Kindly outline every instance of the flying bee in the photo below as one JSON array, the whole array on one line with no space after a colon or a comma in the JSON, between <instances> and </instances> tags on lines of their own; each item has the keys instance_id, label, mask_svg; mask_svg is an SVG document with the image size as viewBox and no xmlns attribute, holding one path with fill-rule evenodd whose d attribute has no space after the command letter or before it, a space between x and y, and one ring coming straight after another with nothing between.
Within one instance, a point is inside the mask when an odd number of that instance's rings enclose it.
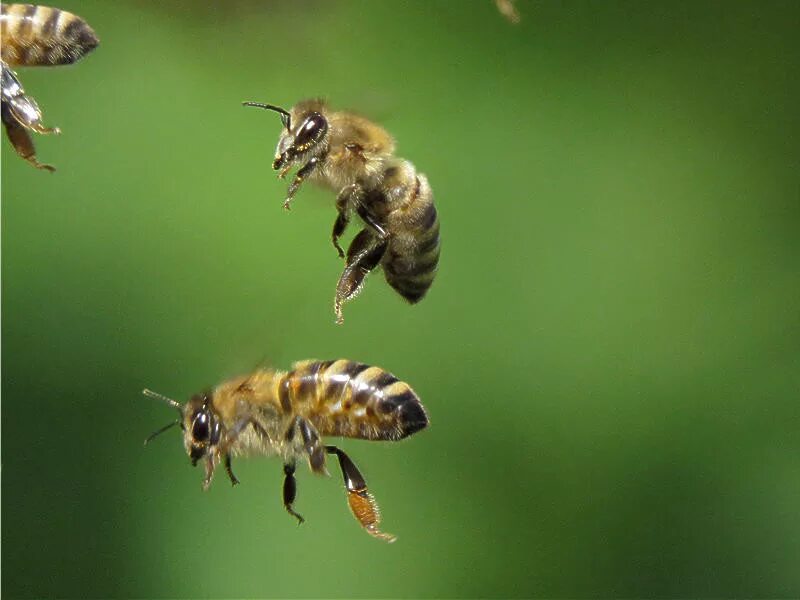
<instances>
[{"instance_id":1,"label":"flying bee","mask_svg":"<svg viewBox=\"0 0 800 600\"><path fill-rule=\"evenodd\" d=\"M240 455L275 455L283 460L283 504L285 509L301 523L305 520L293 508L296 495L295 469L297 461L307 461L313 473L326 474L326 455L336 455L343 475L349 505L354 516L370 535L392 543L396 537L379 530L380 513L360 471L344 451L335 446L323 444L322 436L337 436L369 440L396 441L407 437L426 427L428 420L421 402L411 387L383 369L348 360L305 361L294 364L289 373L265 369L224 382L211 391L198 394L183 404L146 389L144 394L162 400L178 410L180 417L147 438L145 444L174 425L179 425L183 431L185 449L193 466L202 460L205 465L204 489L208 489L217 464L223 463L232 485L239 483L232 470L231 458Z\"/></svg>"},{"instance_id":2,"label":"flying bee","mask_svg":"<svg viewBox=\"0 0 800 600\"><path fill-rule=\"evenodd\" d=\"M520 21L520 15L514 4L514 0L495 0L498 11L509 21L514 24L518 24Z\"/></svg>"},{"instance_id":3,"label":"flying bee","mask_svg":"<svg viewBox=\"0 0 800 600\"><path fill-rule=\"evenodd\" d=\"M411 162L394 156L395 141L383 128L363 117L347 112L331 111L323 100L312 99L299 102L288 111L274 105L251 102L243 104L279 112L284 128L279 138L273 167L283 179L293 167L300 166L290 185L283 206L287 209L304 180L308 179L336 192L337 217L333 226L332 241L341 258L345 258L345 267L336 287L334 306L337 324L343 322L342 305L356 296L362 289L366 276L380 264L390 286L411 304L417 303L424 297L434 280L440 256L439 223L431 188L426 177L417 171ZM366 225L353 239L346 254L338 243L354 211Z\"/></svg>"},{"instance_id":4,"label":"flying bee","mask_svg":"<svg viewBox=\"0 0 800 600\"><path fill-rule=\"evenodd\" d=\"M53 66L73 63L95 48L99 42L94 32L84 20L73 14L59 9L29 4L0 4L0 54L2 70L2 121L9 139L18 155L37 168L54 171L53 166L37 161L34 145L29 131L45 134L57 134L61 132L57 127L49 128L42 125L42 113L35 100L25 92L12 66Z\"/></svg>"}]
</instances>

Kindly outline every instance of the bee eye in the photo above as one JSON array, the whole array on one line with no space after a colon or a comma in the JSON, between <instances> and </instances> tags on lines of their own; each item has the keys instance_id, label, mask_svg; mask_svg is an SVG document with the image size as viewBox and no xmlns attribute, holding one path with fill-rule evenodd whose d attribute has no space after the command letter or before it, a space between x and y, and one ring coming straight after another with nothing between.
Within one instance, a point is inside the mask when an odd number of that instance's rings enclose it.
<instances>
[{"instance_id":1,"label":"bee eye","mask_svg":"<svg viewBox=\"0 0 800 600\"><path fill-rule=\"evenodd\" d=\"M219 421L216 419L212 419L212 424L210 437L210 441L211 445L218 445L221 435L221 429Z\"/></svg>"},{"instance_id":2,"label":"bee eye","mask_svg":"<svg viewBox=\"0 0 800 600\"><path fill-rule=\"evenodd\" d=\"M324 117L317 113L313 113L301 125L295 139L295 146L302 147L316 142L320 139L327 129L327 123Z\"/></svg>"},{"instance_id":3,"label":"bee eye","mask_svg":"<svg viewBox=\"0 0 800 600\"><path fill-rule=\"evenodd\" d=\"M204 412L200 412L195 416L192 427L192 436L195 441L207 441L209 437L209 415Z\"/></svg>"}]
</instances>

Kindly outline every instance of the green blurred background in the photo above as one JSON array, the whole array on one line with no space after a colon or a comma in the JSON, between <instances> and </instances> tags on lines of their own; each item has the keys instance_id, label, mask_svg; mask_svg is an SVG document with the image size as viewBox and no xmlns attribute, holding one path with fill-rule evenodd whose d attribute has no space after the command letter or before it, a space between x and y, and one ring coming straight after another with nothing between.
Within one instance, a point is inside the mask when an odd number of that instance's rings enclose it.
<instances>
[{"instance_id":1,"label":"green blurred background","mask_svg":"<svg viewBox=\"0 0 800 600\"><path fill-rule=\"evenodd\" d=\"M518 2L522 24L509 25L489 0L349 1L72 0L59 5L85 17L101 37L101 48L72 68L17 70L61 137L35 137L40 160L59 167L54 175L34 170L2 143L2 591L4 597L289 597L800 596L800 82L800 4L793 2ZM431 428L399 444L341 442L366 475L398 543L388 546L365 535L348 512L339 474L320 479L301 469L297 508L308 520L299 528L280 506L281 464L275 459L238 460L236 490L219 476L208 493L201 493L201 470L191 468L175 430L143 449L142 439L174 416L172 410L139 395L145 385L179 399L266 362L284 369L298 359L345 357L383 366L413 384L429 410ZM345 312L345 326L334 326L332 297L341 266L328 237L334 217L331 194L306 186L287 215L281 208L285 186L269 168L280 125L277 115L239 106L243 99L290 105L312 94L374 117L397 137L399 155L410 158L432 183L442 222L443 255L438 279L422 304L407 307L377 274Z\"/></svg>"}]
</instances>

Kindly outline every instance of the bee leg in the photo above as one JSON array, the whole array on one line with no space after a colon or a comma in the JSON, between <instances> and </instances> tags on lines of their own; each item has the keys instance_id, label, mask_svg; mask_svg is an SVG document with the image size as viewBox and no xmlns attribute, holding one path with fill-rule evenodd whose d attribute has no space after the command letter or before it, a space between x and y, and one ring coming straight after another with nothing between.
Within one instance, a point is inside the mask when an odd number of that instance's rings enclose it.
<instances>
[{"instance_id":1,"label":"bee leg","mask_svg":"<svg viewBox=\"0 0 800 600\"><path fill-rule=\"evenodd\" d=\"M344 258L345 254L338 241L341 236L345 231L350 219L350 208L352 204L361 194L361 187L357 184L350 184L341 190L337 196L336 205L338 215L333 227L332 236L333 245L338 251L340 258Z\"/></svg>"},{"instance_id":2,"label":"bee leg","mask_svg":"<svg viewBox=\"0 0 800 600\"><path fill-rule=\"evenodd\" d=\"M4 102L2 105L2 121L5 127L8 138L19 156L30 163L37 168L46 170L52 172L56 170L52 165L41 163L36 159L35 148L31 136L23 126L11 115L10 110Z\"/></svg>"},{"instance_id":3,"label":"bee leg","mask_svg":"<svg viewBox=\"0 0 800 600\"><path fill-rule=\"evenodd\" d=\"M59 127L47 127L39 123L30 123L28 127L34 131L40 134L53 134L58 135L62 132Z\"/></svg>"},{"instance_id":4,"label":"bee leg","mask_svg":"<svg viewBox=\"0 0 800 600\"><path fill-rule=\"evenodd\" d=\"M285 508L289 514L295 517L298 521L298 525L304 523L304 518L293 509L293 504L296 498L296 480L294 476L295 468L295 464L285 464L284 466L283 503Z\"/></svg>"},{"instance_id":5,"label":"bee leg","mask_svg":"<svg viewBox=\"0 0 800 600\"><path fill-rule=\"evenodd\" d=\"M349 216L344 212L339 212L336 220L335 220L332 232L332 238L333 244L337 251L340 258L344 258L345 256L344 252L338 241L341 236L344 232L349 222Z\"/></svg>"},{"instance_id":6,"label":"bee leg","mask_svg":"<svg viewBox=\"0 0 800 600\"><path fill-rule=\"evenodd\" d=\"M361 473L349 457L341 450L334 446L326 446L326 453L331 454L336 454L343 474L345 486L348 494L348 502L351 510L356 519L369 534L377 538L382 539L390 543L397 539L394 535L382 532L378 528L380 521L380 511L374 498L367 489L366 483Z\"/></svg>"},{"instance_id":7,"label":"bee leg","mask_svg":"<svg viewBox=\"0 0 800 600\"><path fill-rule=\"evenodd\" d=\"M215 463L215 458L213 453L209 453L206 458L205 468L205 475L202 487L203 491L207 491L209 489L213 476L216 464Z\"/></svg>"},{"instance_id":8,"label":"bee leg","mask_svg":"<svg viewBox=\"0 0 800 600\"><path fill-rule=\"evenodd\" d=\"M230 454L226 453L225 455L224 462L225 468L231 482L232 486L234 486L240 483L238 479L234 474L232 470Z\"/></svg>"},{"instance_id":9,"label":"bee leg","mask_svg":"<svg viewBox=\"0 0 800 600\"><path fill-rule=\"evenodd\" d=\"M248 425L252 424L257 431L262 430L258 424L248 415L238 420L226 433L225 438L209 453L206 465L207 467L207 475L203 485L203 489L208 489L217 459L221 457L224 463L225 468L233 486L240 483L232 471L231 460L229 450L235 442L239 435Z\"/></svg>"},{"instance_id":10,"label":"bee leg","mask_svg":"<svg viewBox=\"0 0 800 600\"><path fill-rule=\"evenodd\" d=\"M319 434L315 427L306 419L300 416L296 416L286 433L286 441L291 442L294 438L295 432L299 432L302 439L304 451L308 455L310 466L313 472L321 474L327 475L327 471L325 467L325 455Z\"/></svg>"},{"instance_id":11,"label":"bee leg","mask_svg":"<svg viewBox=\"0 0 800 600\"><path fill-rule=\"evenodd\" d=\"M361 207L358 212L363 221L368 225L381 240L386 240L388 237L388 233L382 224L377 221L370 212Z\"/></svg>"},{"instance_id":12,"label":"bee leg","mask_svg":"<svg viewBox=\"0 0 800 600\"><path fill-rule=\"evenodd\" d=\"M287 196L282 207L289 211L291 202L305 178L312 172L319 162L319 159L315 157L310 159L304 166L299 169L289 187L287 191Z\"/></svg>"},{"instance_id":13,"label":"bee leg","mask_svg":"<svg viewBox=\"0 0 800 600\"><path fill-rule=\"evenodd\" d=\"M342 307L343 303L355 297L362 288L366 277L380 262L387 248L387 240L376 237L369 229L363 229L353 240L348 250L346 266L337 284L334 305L337 324L343 323Z\"/></svg>"},{"instance_id":14,"label":"bee leg","mask_svg":"<svg viewBox=\"0 0 800 600\"><path fill-rule=\"evenodd\" d=\"M514 0L495 0L497 8L502 15L512 23L516 24L520 22L520 15L516 8L513 4Z\"/></svg>"}]
</instances>

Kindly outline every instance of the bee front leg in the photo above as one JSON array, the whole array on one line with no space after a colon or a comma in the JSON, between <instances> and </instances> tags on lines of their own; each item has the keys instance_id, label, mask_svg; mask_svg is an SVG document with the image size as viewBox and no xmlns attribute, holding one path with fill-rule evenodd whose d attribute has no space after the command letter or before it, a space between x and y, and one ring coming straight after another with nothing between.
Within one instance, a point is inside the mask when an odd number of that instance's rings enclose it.
<instances>
[{"instance_id":1,"label":"bee front leg","mask_svg":"<svg viewBox=\"0 0 800 600\"><path fill-rule=\"evenodd\" d=\"M380 521L380 513L377 503L368 490L363 476L349 457L341 450L334 446L326 446L326 452L337 456L344 479L345 486L348 494L348 503L354 516L370 535L391 543L397 539L394 535L382 532L378 528Z\"/></svg>"},{"instance_id":2,"label":"bee front leg","mask_svg":"<svg viewBox=\"0 0 800 600\"><path fill-rule=\"evenodd\" d=\"M5 126L6 132L9 139L17 154L22 158L37 168L46 170L52 172L56 170L54 166L48 164L40 163L36 157L35 147L29 133L13 116L5 103L2 104L2 121Z\"/></svg>"},{"instance_id":3,"label":"bee front leg","mask_svg":"<svg viewBox=\"0 0 800 600\"><path fill-rule=\"evenodd\" d=\"M363 229L353 240L348 250L346 266L337 284L334 305L337 324L341 324L343 320L342 307L343 303L352 299L361 291L366 277L380 262L387 248L387 240L376 236L370 229Z\"/></svg>"},{"instance_id":4,"label":"bee front leg","mask_svg":"<svg viewBox=\"0 0 800 600\"><path fill-rule=\"evenodd\" d=\"M210 485L214 470L217 462L220 458L223 460L226 472L231 482L232 486L239 484L240 482L233 472L231 462L230 449L236 441L238 437L247 426L251 424L259 431L260 426L248 415L241 418L227 431L223 440L208 453L206 464L206 477L203 484L203 489L207 490Z\"/></svg>"},{"instance_id":5,"label":"bee front leg","mask_svg":"<svg viewBox=\"0 0 800 600\"><path fill-rule=\"evenodd\" d=\"M287 196L283 204L283 208L290 211L290 204L295 195L306 177L315 169L319 162L319 159L315 157L310 159L304 166L299 169L289 187L287 191Z\"/></svg>"},{"instance_id":6,"label":"bee front leg","mask_svg":"<svg viewBox=\"0 0 800 600\"><path fill-rule=\"evenodd\" d=\"M295 466L293 463L284 465L283 502L285 508L289 514L295 517L298 521L298 525L304 523L304 518L293 509L293 504L296 498L296 480L294 476L295 470Z\"/></svg>"},{"instance_id":7,"label":"bee front leg","mask_svg":"<svg viewBox=\"0 0 800 600\"><path fill-rule=\"evenodd\" d=\"M209 489L213 476L216 465L215 457L214 453L209 453L206 458L205 465L205 475L204 480L202 486L203 491L207 491Z\"/></svg>"}]
</instances>

